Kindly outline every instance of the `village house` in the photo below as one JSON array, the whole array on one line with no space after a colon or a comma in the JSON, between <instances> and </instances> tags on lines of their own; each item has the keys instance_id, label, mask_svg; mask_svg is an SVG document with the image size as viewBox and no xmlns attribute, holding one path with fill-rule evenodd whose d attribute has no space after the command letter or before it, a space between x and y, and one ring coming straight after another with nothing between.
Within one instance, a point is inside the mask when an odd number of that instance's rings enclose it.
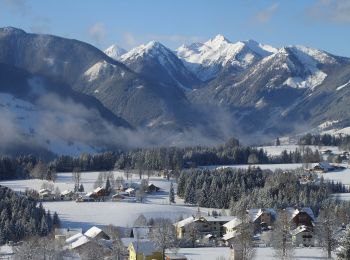
<instances>
[{"instance_id":1,"label":"village house","mask_svg":"<svg viewBox=\"0 0 350 260\"><path fill-rule=\"evenodd\" d=\"M39 195L39 199L42 200L52 200L54 199L54 195L53 195L51 190L46 189L42 189L38 191Z\"/></svg>"},{"instance_id":2,"label":"village house","mask_svg":"<svg viewBox=\"0 0 350 260\"><path fill-rule=\"evenodd\" d=\"M290 207L285 209L288 215L289 221L291 222L292 226L292 228L295 228L299 226L305 226L310 228L313 230L315 219L315 217L313 212L311 208L307 207L306 207L299 209Z\"/></svg>"},{"instance_id":3,"label":"village house","mask_svg":"<svg viewBox=\"0 0 350 260\"><path fill-rule=\"evenodd\" d=\"M73 192L68 190L65 190L61 192L60 195L60 199L63 200L72 200L74 196L74 193Z\"/></svg>"},{"instance_id":4,"label":"village house","mask_svg":"<svg viewBox=\"0 0 350 260\"><path fill-rule=\"evenodd\" d=\"M223 240L228 244L232 242L238 235L237 229L242 223L241 219L240 219L236 217L235 218L228 222L223 225L225 232L225 233L223 236Z\"/></svg>"},{"instance_id":5,"label":"village house","mask_svg":"<svg viewBox=\"0 0 350 260\"><path fill-rule=\"evenodd\" d=\"M156 186L152 183L151 182L148 186L147 192L148 191L150 193L154 192L158 192L160 189L160 188Z\"/></svg>"},{"instance_id":6,"label":"village house","mask_svg":"<svg viewBox=\"0 0 350 260\"><path fill-rule=\"evenodd\" d=\"M148 240L138 240L131 242L129 246L128 245L129 255L129 260L136 260L140 259L147 260L162 260L162 254L156 247L152 241Z\"/></svg>"},{"instance_id":7,"label":"village house","mask_svg":"<svg viewBox=\"0 0 350 260\"><path fill-rule=\"evenodd\" d=\"M314 246L314 242L315 242L314 236L313 229L307 226L302 225L300 226L299 226L295 229L290 231L290 233L292 236L292 243L296 246L303 246L307 247Z\"/></svg>"},{"instance_id":8,"label":"village house","mask_svg":"<svg viewBox=\"0 0 350 260\"><path fill-rule=\"evenodd\" d=\"M317 164L313 166L313 171L316 172L325 173L331 171L335 170L334 169L334 166L327 162L321 162L317 163Z\"/></svg>"},{"instance_id":9,"label":"village house","mask_svg":"<svg viewBox=\"0 0 350 260\"><path fill-rule=\"evenodd\" d=\"M174 224L176 228L177 236L178 238L182 238L186 236L186 233L193 228L197 230L201 238L209 234L217 238L223 236L224 232L225 232L224 228L224 224L230 221L236 217L230 216L215 216L195 217L191 217L187 218Z\"/></svg>"},{"instance_id":10,"label":"village house","mask_svg":"<svg viewBox=\"0 0 350 260\"><path fill-rule=\"evenodd\" d=\"M271 229L271 227L273 223L276 219L276 215L277 215L275 210L271 208L260 208L258 209L252 209L248 210L249 219L253 224L254 222L254 228L255 232L265 231Z\"/></svg>"}]
</instances>

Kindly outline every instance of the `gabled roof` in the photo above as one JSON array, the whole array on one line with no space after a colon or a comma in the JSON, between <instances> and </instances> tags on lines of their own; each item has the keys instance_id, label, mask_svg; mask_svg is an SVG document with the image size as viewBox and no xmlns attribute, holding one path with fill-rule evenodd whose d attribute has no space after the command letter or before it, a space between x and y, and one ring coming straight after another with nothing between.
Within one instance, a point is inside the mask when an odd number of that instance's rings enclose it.
<instances>
[{"instance_id":1,"label":"gabled roof","mask_svg":"<svg viewBox=\"0 0 350 260\"><path fill-rule=\"evenodd\" d=\"M74 192L67 190L65 190L61 192L61 195L65 196L66 195L72 194Z\"/></svg>"},{"instance_id":2,"label":"gabled roof","mask_svg":"<svg viewBox=\"0 0 350 260\"><path fill-rule=\"evenodd\" d=\"M312 232L309 227L305 226L306 225L303 225L299 226L295 229L290 231L290 234L293 235L293 236L305 231Z\"/></svg>"},{"instance_id":3,"label":"gabled roof","mask_svg":"<svg viewBox=\"0 0 350 260\"><path fill-rule=\"evenodd\" d=\"M90 239L87 237L83 235L84 236L81 236L78 240L74 241L71 245L71 248L74 249L79 247L90 242Z\"/></svg>"},{"instance_id":4,"label":"gabled roof","mask_svg":"<svg viewBox=\"0 0 350 260\"><path fill-rule=\"evenodd\" d=\"M236 217L233 217L235 218L223 225L223 226L228 229L231 229L239 226L242 222L242 220Z\"/></svg>"},{"instance_id":5,"label":"gabled roof","mask_svg":"<svg viewBox=\"0 0 350 260\"><path fill-rule=\"evenodd\" d=\"M138 240L140 241L135 241L131 242L131 244L133 247L136 253L141 253L145 256L147 256L151 255L155 252L158 252L155 245L152 241L148 240Z\"/></svg>"},{"instance_id":6,"label":"gabled roof","mask_svg":"<svg viewBox=\"0 0 350 260\"><path fill-rule=\"evenodd\" d=\"M65 242L69 244L74 242L76 241L83 236L85 236L81 233L78 233L72 236L67 239L66 240Z\"/></svg>"},{"instance_id":7,"label":"gabled roof","mask_svg":"<svg viewBox=\"0 0 350 260\"><path fill-rule=\"evenodd\" d=\"M174 225L177 227L181 227L180 228L192 223L196 221L196 219L195 218L191 216L192 217L189 217L185 219L175 223Z\"/></svg>"},{"instance_id":8,"label":"gabled roof","mask_svg":"<svg viewBox=\"0 0 350 260\"><path fill-rule=\"evenodd\" d=\"M229 232L225 234L224 233L223 240L224 240L226 241L236 237L239 233L236 231L231 231L233 232Z\"/></svg>"},{"instance_id":9,"label":"gabled roof","mask_svg":"<svg viewBox=\"0 0 350 260\"><path fill-rule=\"evenodd\" d=\"M101 229L95 226L92 227L84 233L84 235L90 238L96 238L100 233L104 233Z\"/></svg>"},{"instance_id":10,"label":"gabled roof","mask_svg":"<svg viewBox=\"0 0 350 260\"><path fill-rule=\"evenodd\" d=\"M313 212L311 208L309 207L305 207L300 209L296 209L291 207L284 209L287 211L288 217L290 221L294 219L294 217L298 215L299 213L303 213L303 212L309 215L313 221L315 221L315 217Z\"/></svg>"},{"instance_id":11,"label":"gabled roof","mask_svg":"<svg viewBox=\"0 0 350 260\"><path fill-rule=\"evenodd\" d=\"M232 216L204 216L199 219L204 219L205 221L212 222L228 222L234 219L236 217Z\"/></svg>"},{"instance_id":12,"label":"gabled roof","mask_svg":"<svg viewBox=\"0 0 350 260\"><path fill-rule=\"evenodd\" d=\"M264 213L269 213L273 216L276 216L276 211L274 209L270 208L265 208L263 209L259 208L257 209L250 209L248 212L249 217L252 222L254 222Z\"/></svg>"},{"instance_id":13,"label":"gabled roof","mask_svg":"<svg viewBox=\"0 0 350 260\"><path fill-rule=\"evenodd\" d=\"M95 188L93 192L96 193L100 192L100 191L105 189L102 187L97 187L96 190Z\"/></svg>"}]
</instances>

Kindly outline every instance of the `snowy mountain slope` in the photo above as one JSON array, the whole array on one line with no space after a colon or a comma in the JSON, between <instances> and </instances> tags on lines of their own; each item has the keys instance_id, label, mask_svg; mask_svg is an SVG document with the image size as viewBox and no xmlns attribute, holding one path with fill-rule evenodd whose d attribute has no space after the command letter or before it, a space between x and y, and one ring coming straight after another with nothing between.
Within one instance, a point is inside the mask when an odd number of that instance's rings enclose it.
<instances>
[{"instance_id":1,"label":"snowy mountain slope","mask_svg":"<svg viewBox=\"0 0 350 260\"><path fill-rule=\"evenodd\" d=\"M135 71L152 79L164 83L162 84L177 86L184 89L191 89L195 85L199 83L198 79L186 68L182 62L174 53L159 42L152 41L148 43L137 47L121 56L120 61Z\"/></svg>"},{"instance_id":2,"label":"snowy mountain slope","mask_svg":"<svg viewBox=\"0 0 350 260\"><path fill-rule=\"evenodd\" d=\"M199 78L204 81L214 78L223 68L230 69L232 68L237 71L245 69L249 67L260 59L269 55L272 53L276 52L276 49L270 46L260 44L254 41L241 41L236 43L232 43L223 36L222 35L218 35L204 43L195 43L187 46L183 45L176 50L176 54L183 60L186 67L194 73Z\"/></svg>"},{"instance_id":3,"label":"snowy mountain slope","mask_svg":"<svg viewBox=\"0 0 350 260\"><path fill-rule=\"evenodd\" d=\"M128 52L124 49L115 44L113 44L104 51L105 54L112 58L116 60L120 60L120 57L124 54Z\"/></svg>"}]
</instances>

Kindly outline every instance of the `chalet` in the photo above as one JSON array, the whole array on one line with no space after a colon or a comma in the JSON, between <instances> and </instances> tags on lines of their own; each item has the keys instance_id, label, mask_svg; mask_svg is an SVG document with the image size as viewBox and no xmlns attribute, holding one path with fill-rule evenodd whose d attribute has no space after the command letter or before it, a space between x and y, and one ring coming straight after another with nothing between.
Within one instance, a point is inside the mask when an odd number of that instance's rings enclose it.
<instances>
[{"instance_id":1,"label":"chalet","mask_svg":"<svg viewBox=\"0 0 350 260\"><path fill-rule=\"evenodd\" d=\"M287 208L285 209L287 212L289 220L294 228L298 227L299 226L305 226L310 228L313 229L315 220L315 217L313 212L311 208L307 207L305 207L300 209L292 208Z\"/></svg>"},{"instance_id":2,"label":"chalet","mask_svg":"<svg viewBox=\"0 0 350 260\"><path fill-rule=\"evenodd\" d=\"M195 217L191 217L187 218L174 224L175 225L178 238L183 238L194 226L200 235L203 239L204 236L209 234L217 238L223 236L224 232L225 232L224 228L224 224L225 224L236 217L230 216L215 216Z\"/></svg>"},{"instance_id":3,"label":"chalet","mask_svg":"<svg viewBox=\"0 0 350 260\"><path fill-rule=\"evenodd\" d=\"M153 192L157 192L161 189L160 188L156 186L152 183L151 182L148 186L148 187L147 191L151 193Z\"/></svg>"},{"instance_id":4,"label":"chalet","mask_svg":"<svg viewBox=\"0 0 350 260\"><path fill-rule=\"evenodd\" d=\"M54 196L51 191L51 190L46 189L42 189L38 191L39 195L39 199L44 200L51 200L55 197Z\"/></svg>"},{"instance_id":5,"label":"chalet","mask_svg":"<svg viewBox=\"0 0 350 260\"><path fill-rule=\"evenodd\" d=\"M102 187L100 187L96 188L93 192L93 193L97 198L102 197L108 196L109 195L107 190L106 189Z\"/></svg>"},{"instance_id":6,"label":"chalet","mask_svg":"<svg viewBox=\"0 0 350 260\"><path fill-rule=\"evenodd\" d=\"M295 246L303 246L307 247L314 246L314 242L315 242L313 230L312 228L302 225L300 226L299 226L295 229L290 231L290 233L292 236L292 241Z\"/></svg>"},{"instance_id":7,"label":"chalet","mask_svg":"<svg viewBox=\"0 0 350 260\"><path fill-rule=\"evenodd\" d=\"M162 253L158 250L153 242L149 240L140 240L136 241L132 241L128 247L129 253L129 260L135 260L139 259L150 260L162 260Z\"/></svg>"},{"instance_id":8,"label":"chalet","mask_svg":"<svg viewBox=\"0 0 350 260\"><path fill-rule=\"evenodd\" d=\"M324 173L327 172L332 171L334 170L334 166L330 164L327 162L321 162L317 163L317 164L313 166L313 171L318 172Z\"/></svg>"},{"instance_id":9,"label":"chalet","mask_svg":"<svg viewBox=\"0 0 350 260\"><path fill-rule=\"evenodd\" d=\"M262 208L258 209L252 209L248 210L248 214L249 216L250 222L254 223L254 226L255 232L267 230L272 228L270 228L272 224L276 219L276 215L277 215L275 210L271 208Z\"/></svg>"},{"instance_id":10,"label":"chalet","mask_svg":"<svg viewBox=\"0 0 350 260\"><path fill-rule=\"evenodd\" d=\"M72 200L74 195L74 193L73 192L68 190L65 190L61 192L60 195L60 199L63 200Z\"/></svg>"},{"instance_id":11,"label":"chalet","mask_svg":"<svg viewBox=\"0 0 350 260\"><path fill-rule=\"evenodd\" d=\"M242 223L241 219L240 219L236 217L235 218L228 222L223 225L225 232L225 233L223 236L223 240L227 243L229 243L236 238L239 234L237 231L237 229Z\"/></svg>"}]
</instances>

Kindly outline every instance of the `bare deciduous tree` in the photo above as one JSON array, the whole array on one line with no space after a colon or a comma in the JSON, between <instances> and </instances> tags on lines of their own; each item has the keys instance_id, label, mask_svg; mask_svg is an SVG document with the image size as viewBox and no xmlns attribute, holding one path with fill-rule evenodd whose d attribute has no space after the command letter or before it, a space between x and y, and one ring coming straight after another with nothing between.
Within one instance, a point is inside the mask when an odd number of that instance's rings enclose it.
<instances>
[{"instance_id":1,"label":"bare deciduous tree","mask_svg":"<svg viewBox=\"0 0 350 260\"><path fill-rule=\"evenodd\" d=\"M158 249L161 250L163 259L165 256L165 250L173 247L176 246L176 236L175 229L172 223L169 219L157 219L154 226L152 227L150 235L151 240L153 241Z\"/></svg>"},{"instance_id":2,"label":"bare deciduous tree","mask_svg":"<svg viewBox=\"0 0 350 260\"><path fill-rule=\"evenodd\" d=\"M289 219L288 214L285 210L280 210L278 213L278 217L275 223L273 233L272 245L274 249L276 255L279 259L283 260L290 259L293 257L294 253L294 247L291 240L290 230L291 226Z\"/></svg>"},{"instance_id":3,"label":"bare deciduous tree","mask_svg":"<svg viewBox=\"0 0 350 260\"><path fill-rule=\"evenodd\" d=\"M236 251L236 254L243 260L249 260L254 259L255 254L255 250L253 246L253 240L252 240L254 232L254 228L245 209L241 209L239 214L238 215L239 219L241 219L241 223L237 228L237 237L233 240L233 245Z\"/></svg>"},{"instance_id":4,"label":"bare deciduous tree","mask_svg":"<svg viewBox=\"0 0 350 260\"><path fill-rule=\"evenodd\" d=\"M74 183L74 191L78 191L79 187L80 187L81 177L81 172L80 168L76 167L73 169L72 176Z\"/></svg>"},{"instance_id":5,"label":"bare deciduous tree","mask_svg":"<svg viewBox=\"0 0 350 260\"><path fill-rule=\"evenodd\" d=\"M316 228L316 233L321 247L322 246L327 252L328 259L329 258L331 258L331 254L333 249L335 248L337 244L337 240L335 238L335 232L334 232L338 225L337 226L338 223L337 218L335 214L335 207L331 204L327 205L324 205L320 211L318 219L318 224Z\"/></svg>"}]
</instances>

